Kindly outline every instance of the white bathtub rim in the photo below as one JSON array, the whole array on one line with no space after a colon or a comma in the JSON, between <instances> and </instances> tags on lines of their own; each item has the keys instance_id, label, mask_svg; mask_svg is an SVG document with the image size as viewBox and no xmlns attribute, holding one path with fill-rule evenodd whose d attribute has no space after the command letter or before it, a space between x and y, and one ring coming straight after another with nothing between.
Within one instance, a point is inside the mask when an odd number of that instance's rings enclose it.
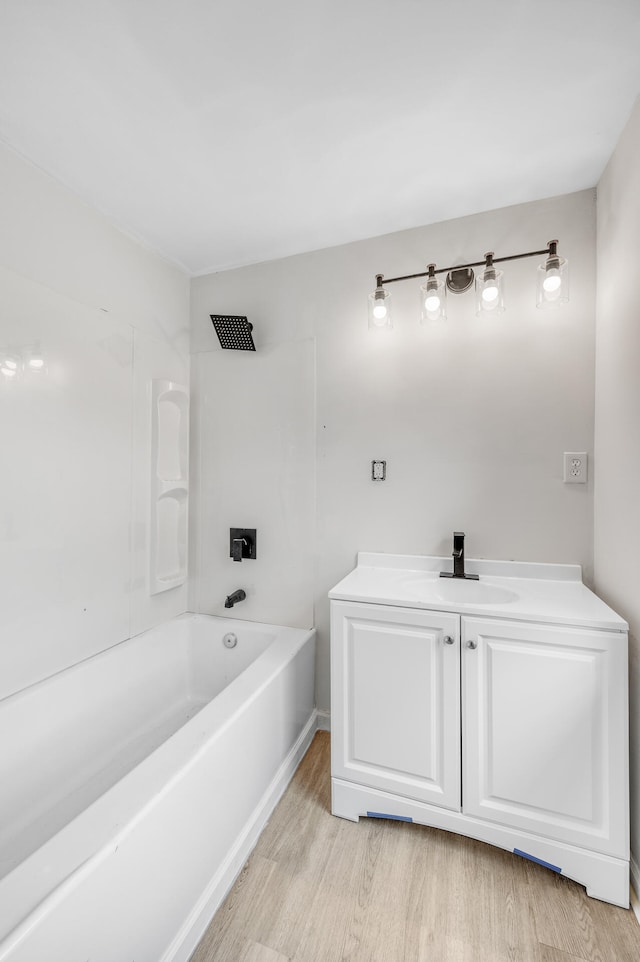
<instances>
[{"instance_id":1,"label":"white bathtub rim","mask_svg":"<svg viewBox=\"0 0 640 962\"><path fill-rule=\"evenodd\" d=\"M188 769L195 765L208 748L229 726L243 709L259 696L286 662L281 658L284 649L292 659L314 632L291 628L300 635L293 650L289 650L291 637L279 637L250 665L191 720L166 741L0 881L0 902L7 906L9 899L3 899L3 888L22 887L23 893L22 902L32 905L23 916L25 921L35 912L39 913L44 903L61 884L64 888L80 881L83 873L109 855L146 815L172 788ZM55 866L57 871L37 885L38 869L43 857L49 866ZM0 934L1 940L20 922L15 918ZM87 855L86 836L92 841L92 851ZM85 829L81 840L77 837L81 829ZM123 789L125 782L127 787L126 797ZM0 952L5 945L0 940ZM75 872L80 873L73 883Z\"/></svg>"},{"instance_id":2,"label":"white bathtub rim","mask_svg":"<svg viewBox=\"0 0 640 962\"><path fill-rule=\"evenodd\" d=\"M314 708L305 725L230 851L212 879L191 913L162 957L160 962L188 962L210 921L228 893L253 849L272 812L285 791L317 730L317 712ZM119 840L129 833L123 833L116 843L108 845L82 863L33 909L0 943L0 962L28 936L31 930L66 898L71 888L79 884L118 849Z\"/></svg>"},{"instance_id":3,"label":"white bathtub rim","mask_svg":"<svg viewBox=\"0 0 640 962\"><path fill-rule=\"evenodd\" d=\"M155 626L144 630L134 635L123 638L97 651L89 653L84 657L49 674L29 684L5 693L0 699L0 707L5 700L27 696L50 683L57 677L63 674L72 674L81 671L88 662L97 662L104 657L110 655L119 647L138 640L147 635L160 632L174 625L173 630L182 631L180 623L187 622L192 618L200 617L192 613L186 612L169 620L162 622Z\"/></svg>"},{"instance_id":4,"label":"white bathtub rim","mask_svg":"<svg viewBox=\"0 0 640 962\"><path fill-rule=\"evenodd\" d=\"M227 630L236 632L246 626L251 629L261 629L268 633L283 633L287 634L300 631L313 631L312 627L301 627L271 624L243 619L186 611L173 618L119 640L98 651L92 652L74 663L62 667L52 673L0 696L0 706L4 700L27 694L38 688L47 684L59 675L78 671L88 662L97 660L112 653L119 647L135 641L147 635L163 631L171 626L185 626L185 631L188 631L188 625L193 622L209 620L216 622L225 634ZM227 628L222 627L226 624Z\"/></svg>"},{"instance_id":5,"label":"white bathtub rim","mask_svg":"<svg viewBox=\"0 0 640 962\"><path fill-rule=\"evenodd\" d=\"M32 854L0 880L0 901L8 919L0 932L0 960L22 939L39 920L51 912L66 893L117 849L118 845L163 798L247 706L257 698L273 679L315 633L315 629L296 629L260 624L265 629L285 629L264 652L192 719ZM50 872L44 878L41 869L43 860ZM232 619L219 619L215 616L203 616L232 624ZM89 853L87 839L92 843Z\"/></svg>"}]
</instances>

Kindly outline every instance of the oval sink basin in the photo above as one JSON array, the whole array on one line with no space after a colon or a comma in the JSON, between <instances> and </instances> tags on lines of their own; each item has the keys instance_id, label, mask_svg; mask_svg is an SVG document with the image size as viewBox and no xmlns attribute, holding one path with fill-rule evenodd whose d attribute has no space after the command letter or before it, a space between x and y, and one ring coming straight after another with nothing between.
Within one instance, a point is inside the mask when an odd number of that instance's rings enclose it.
<instances>
[{"instance_id":1,"label":"oval sink basin","mask_svg":"<svg viewBox=\"0 0 640 962\"><path fill-rule=\"evenodd\" d=\"M518 596L515 592L498 585L473 580L430 578L416 578L407 582L406 587L417 599L430 603L488 605L501 605L516 601Z\"/></svg>"}]
</instances>

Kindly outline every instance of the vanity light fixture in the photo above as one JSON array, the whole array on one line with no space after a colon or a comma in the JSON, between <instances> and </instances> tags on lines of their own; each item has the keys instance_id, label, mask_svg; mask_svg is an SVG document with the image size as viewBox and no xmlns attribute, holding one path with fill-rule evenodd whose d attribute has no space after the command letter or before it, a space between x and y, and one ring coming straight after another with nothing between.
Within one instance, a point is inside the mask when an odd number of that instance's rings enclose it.
<instances>
[{"instance_id":1,"label":"vanity light fixture","mask_svg":"<svg viewBox=\"0 0 640 962\"><path fill-rule=\"evenodd\" d=\"M495 264L531 257L545 255L545 260L538 266L536 306L540 308L552 308L568 302L568 260L558 255L558 240L551 240L546 249L495 258L493 251L486 253L484 260L440 269L433 263L429 264L426 272L387 278L380 274L376 275L376 290L369 295L369 329L378 330L392 327L390 297L385 285L400 281L427 278L420 288L421 322L446 320L446 298L447 290L455 294L463 293L470 289L475 279L476 299L476 315L481 316L501 313L505 310L504 297L504 271L496 268ZM478 275L474 275L474 268L483 268ZM445 275L445 279L439 279L437 275Z\"/></svg>"},{"instance_id":2,"label":"vanity light fixture","mask_svg":"<svg viewBox=\"0 0 640 962\"><path fill-rule=\"evenodd\" d=\"M369 328L375 330L381 330L393 327L391 311L391 294L382 287L382 275L376 275L376 290L369 295Z\"/></svg>"},{"instance_id":3,"label":"vanity light fixture","mask_svg":"<svg viewBox=\"0 0 640 962\"><path fill-rule=\"evenodd\" d=\"M446 287L444 279L438 279L435 275L435 264L428 264L428 270L427 281L420 287L421 319L422 323L446 319Z\"/></svg>"},{"instance_id":4,"label":"vanity light fixture","mask_svg":"<svg viewBox=\"0 0 640 962\"><path fill-rule=\"evenodd\" d=\"M538 277L537 290L537 308L550 308L557 307L568 301L568 260L559 256L557 252L557 240L549 241L549 255L543 264L539 265L537 272Z\"/></svg>"},{"instance_id":5,"label":"vanity light fixture","mask_svg":"<svg viewBox=\"0 0 640 962\"><path fill-rule=\"evenodd\" d=\"M488 252L485 256L485 268L481 275L477 275L475 280L476 296L476 316L486 313L498 314L504 311L504 291L503 282L504 272L495 268L493 261L493 252Z\"/></svg>"}]
</instances>

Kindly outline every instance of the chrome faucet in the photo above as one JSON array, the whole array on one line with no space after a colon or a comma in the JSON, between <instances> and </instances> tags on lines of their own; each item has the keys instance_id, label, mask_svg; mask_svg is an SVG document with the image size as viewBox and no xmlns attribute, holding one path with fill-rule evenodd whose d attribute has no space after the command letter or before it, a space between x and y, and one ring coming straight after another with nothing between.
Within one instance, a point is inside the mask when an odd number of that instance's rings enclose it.
<instances>
[{"instance_id":1,"label":"chrome faucet","mask_svg":"<svg viewBox=\"0 0 640 962\"><path fill-rule=\"evenodd\" d=\"M479 580L478 574L469 574L465 573L464 541L465 537L464 532L453 532L453 549L452 553L453 559L453 572L440 572L440 577L473 580Z\"/></svg>"}]
</instances>

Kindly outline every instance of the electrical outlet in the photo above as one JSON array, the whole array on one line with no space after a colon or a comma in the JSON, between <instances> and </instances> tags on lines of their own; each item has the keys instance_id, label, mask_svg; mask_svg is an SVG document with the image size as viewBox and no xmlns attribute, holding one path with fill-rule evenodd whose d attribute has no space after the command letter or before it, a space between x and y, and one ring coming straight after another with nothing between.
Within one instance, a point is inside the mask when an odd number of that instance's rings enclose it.
<instances>
[{"instance_id":1,"label":"electrical outlet","mask_svg":"<svg viewBox=\"0 0 640 962\"><path fill-rule=\"evenodd\" d=\"M565 483L586 483L587 479L587 452L564 452L564 477L563 479Z\"/></svg>"}]
</instances>

